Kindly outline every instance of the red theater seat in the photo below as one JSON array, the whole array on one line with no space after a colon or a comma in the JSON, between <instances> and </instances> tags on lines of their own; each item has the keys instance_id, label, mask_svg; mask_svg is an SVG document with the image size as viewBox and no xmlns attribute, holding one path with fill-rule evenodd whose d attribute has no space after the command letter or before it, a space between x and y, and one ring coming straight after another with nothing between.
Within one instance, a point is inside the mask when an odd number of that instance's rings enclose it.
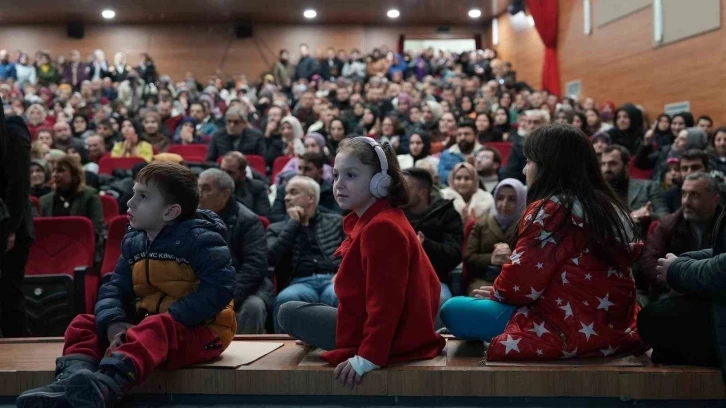
<instances>
[{"instance_id":1,"label":"red theater seat","mask_svg":"<svg viewBox=\"0 0 726 408\"><path fill-rule=\"evenodd\" d=\"M28 316L32 334L36 336L49 335L62 336L71 319L78 313L93 311L97 290L98 276L90 272L93 265L95 248L95 238L93 224L87 217L36 217L34 221L36 238L30 250L23 289L27 302Z\"/></svg>"},{"instance_id":2,"label":"red theater seat","mask_svg":"<svg viewBox=\"0 0 726 408\"><path fill-rule=\"evenodd\" d=\"M30 196L30 199L32 203L35 207L39 215L40 213L41 215L41 211L39 198L38 198L34 196Z\"/></svg>"},{"instance_id":3,"label":"red theater seat","mask_svg":"<svg viewBox=\"0 0 726 408\"><path fill-rule=\"evenodd\" d=\"M105 224L109 225L111 220L115 217L119 215L119 206L117 200L113 196L104 194L100 194L99 197L101 201L103 210L103 216Z\"/></svg>"},{"instance_id":4,"label":"red theater seat","mask_svg":"<svg viewBox=\"0 0 726 408\"><path fill-rule=\"evenodd\" d=\"M117 262L121 255L121 243L128 229L128 219L126 215L118 215L109 222L108 235L105 246L104 256L100 271L101 278L104 278L108 274L114 272Z\"/></svg>"},{"instance_id":5,"label":"red theater seat","mask_svg":"<svg viewBox=\"0 0 726 408\"><path fill-rule=\"evenodd\" d=\"M629 163L629 172L631 177L635 179L650 180L651 176L655 169L641 169L635 166L635 157Z\"/></svg>"},{"instance_id":6,"label":"red theater seat","mask_svg":"<svg viewBox=\"0 0 726 408\"><path fill-rule=\"evenodd\" d=\"M169 147L168 152L170 153L179 154L185 161L192 162L205 162L208 150L208 145L204 144L192 144L188 145L173 145Z\"/></svg>"},{"instance_id":7,"label":"red theater seat","mask_svg":"<svg viewBox=\"0 0 726 408\"><path fill-rule=\"evenodd\" d=\"M501 166L503 167L507 164L509 155L512 147L512 142L492 142L490 143L486 143L485 146L490 147L497 149L500 153L502 161Z\"/></svg>"},{"instance_id":8,"label":"red theater seat","mask_svg":"<svg viewBox=\"0 0 726 408\"><path fill-rule=\"evenodd\" d=\"M291 159L291 157L289 156L280 156L275 159L273 163L271 176L274 181L275 178L283 169Z\"/></svg>"},{"instance_id":9,"label":"red theater seat","mask_svg":"<svg viewBox=\"0 0 726 408\"><path fill-rule=\"evenodd\" d=\"M140 157L119 157L115 158L111 157L103 157L99 162L99 173L108 175L112 174L114 169L122 169L131 170L136 164L143 163L147 163L144 159Z\"/></svg>"},{"instance_id":10,"label":"red theater seat","mask_svg":"<svg viewBox=\"0 0 726 408\"><path fill-rule=\"evenodd\" d=\"M258 155L245 155L246 160L247 158L248 163L251 168L256 170L263 175L267 174L266 173L266 166L265 161L263 157Z\"/></svg>"}]
</instances>

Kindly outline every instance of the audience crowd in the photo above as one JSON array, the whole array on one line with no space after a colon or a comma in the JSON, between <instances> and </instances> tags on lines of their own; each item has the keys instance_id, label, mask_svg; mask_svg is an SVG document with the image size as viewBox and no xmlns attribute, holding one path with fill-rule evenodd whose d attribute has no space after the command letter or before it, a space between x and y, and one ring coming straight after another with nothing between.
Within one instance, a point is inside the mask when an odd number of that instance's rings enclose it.
<instances>
[{"instance_id":1,"label":"audience crowd","mask_svg":"<svg viewBox=\"0 0 726 408\"><path fill-rule=\"evenodd\" d=\"M218 214L228 227L228 241L238 278L234 298L240 334L282 330L275 317L282 303L295 300L337 305L333 281L341 260L335 253L344 238L342 212L333 195L332 161L342 140L363 135L394 146L411 198L405 212L441 282L441 305L455 294L475 295L478 288L493 285L504 265L519 259L514 254L519 222L527 205L524 142L532 131L551 123L572 125L591 139L603 177L623 204L645 245L642 256L631 266L642 311L637 322L642 340L654 348L654 362L717 365L716 342L702 348L697 339L710 339L714 325L726 324L726 315L710 314L723 290L723 278L713 287L688 290L684 273L678 287L671 287L658 269L659 259L691 253L692 263L718 252L709 248L723 246L721 228L726 166L726 127L718 127L706 114L646 112L636 104L561 97L529 87L492 49L459 54L428 49L419 54L376 48L370 54L329 48L323 56L315 58L306 45L301 45L294 60L286 49L259 82L220 73L206 80L189 73L179 82L158 72L151 56L143 54L135 67L121 51L110 62L100 49L84 60L77 50L66 58L39 51L32 57L25 52L0 50L0 96L6 116L23 117L31 135L30 194L39 199L38 216L82 215L92 220L99 243L96 260L101 261L106 230L99 195L113 196L124 213L135 175L149 161L183 162L199 175L200 206ZM118 168L106 175L98 165L106 158L141 157L133 168ZM176 146L202 145L205 155L189 158ZM252 166L253 158L265 164Z\"/></svg>"}]
</instances>

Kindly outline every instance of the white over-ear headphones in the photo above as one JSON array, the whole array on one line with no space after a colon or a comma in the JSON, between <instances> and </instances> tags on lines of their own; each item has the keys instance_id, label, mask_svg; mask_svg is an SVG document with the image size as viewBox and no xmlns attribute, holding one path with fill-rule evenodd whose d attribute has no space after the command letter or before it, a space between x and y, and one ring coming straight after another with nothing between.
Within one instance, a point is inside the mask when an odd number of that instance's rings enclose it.
<instances>
[{"instance_id":1,"label":"white over-ear headphones","mask_svg":"<svg viewBox=\"0 0 726 408\"><path fill-rule=\"evenodd\" d=\"M389 190L391 183L391 177L387 174L388 166L388 162L384 151L380 144L370 137L366 137L360 136L361 137L356 137L352 140L360 140L368 144L373 148L379 159L381 168L381 171L375 174L372 178L370 184L370 193L376 198L383 198L388 196Z\"/></svg>"}]
</instances>

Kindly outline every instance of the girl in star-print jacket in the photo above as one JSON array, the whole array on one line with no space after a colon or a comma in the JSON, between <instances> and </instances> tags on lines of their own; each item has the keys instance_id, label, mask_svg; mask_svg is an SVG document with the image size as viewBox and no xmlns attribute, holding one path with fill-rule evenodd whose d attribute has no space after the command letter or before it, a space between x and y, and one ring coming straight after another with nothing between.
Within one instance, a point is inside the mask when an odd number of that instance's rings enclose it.
<instances>
[{"instance_id":1,"label":"girl in star-print jacket","mask_svg":"<svg viewBox=\"0 0 726 408\"><path fill-rule=\"evenodd\" d=\"M639 310L636 300L636 289L631 267L643 247L626 212L601 174L597 158L589 140L581 131L570 126L552 125L534 131L525 141L524 152L528 161L524 171L529 186L527 209L519 227L519 235L509 263L504 265L493 285L476 289L474 298L459 297L449 300L441 309L441 318L451 332L458 337L489 342L487 356L488 360L548 360L578 357L603 357L618 353L640 351L642 347L636 328L636 316Z\"/></svg>"}]
</instances>

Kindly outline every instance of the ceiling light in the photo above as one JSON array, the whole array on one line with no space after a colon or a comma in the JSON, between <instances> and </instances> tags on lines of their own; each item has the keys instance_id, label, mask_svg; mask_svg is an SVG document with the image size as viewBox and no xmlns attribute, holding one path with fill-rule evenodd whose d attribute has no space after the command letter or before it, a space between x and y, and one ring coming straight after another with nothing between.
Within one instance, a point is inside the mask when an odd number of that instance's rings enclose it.
<instances>
[{"instance_id":1,"label":"ceiling light","mask_svg":"<svg viewBox=\"0 0 726 408\"><path fill-rule=\"evenodd\" d=\"M114 10L108 9L104 9L101 14L103 18L108 19L112 19L114 18L116 14Z\"/></svg>"},{"instance_id":2,"label":"ceiling light","mask_svg":"<svg viewBox=\"0 0 726 408\"><path fill-rule=\"evenodd\" d=\"M311 9L306 9L303 14L305 18L309 19L313 19L317 16L317 12L315 10Z\"/></svg>"},{"instance_id":3,"label":"ceiling light","mask_svg":"<svg viewBox=\"0 0 726 408\"><path fill-rule=\"evenodd\" d=\"M470 18L474 18L474 19L482 17L481 16L481 10L477 9L473 9L469 10L468 14Z\"/></svg>"},{"instance_id":4,"label":"ceiling light","mask_svg":"<svg viewBox=\"0 0 726 408\"><path fill-rule=\"evenodd\" d=\"M391 9L387 11L387 16L392 19L398 18L400 15L400 14L399 10L395 9Z\"/></svg>"}]
</instances>

